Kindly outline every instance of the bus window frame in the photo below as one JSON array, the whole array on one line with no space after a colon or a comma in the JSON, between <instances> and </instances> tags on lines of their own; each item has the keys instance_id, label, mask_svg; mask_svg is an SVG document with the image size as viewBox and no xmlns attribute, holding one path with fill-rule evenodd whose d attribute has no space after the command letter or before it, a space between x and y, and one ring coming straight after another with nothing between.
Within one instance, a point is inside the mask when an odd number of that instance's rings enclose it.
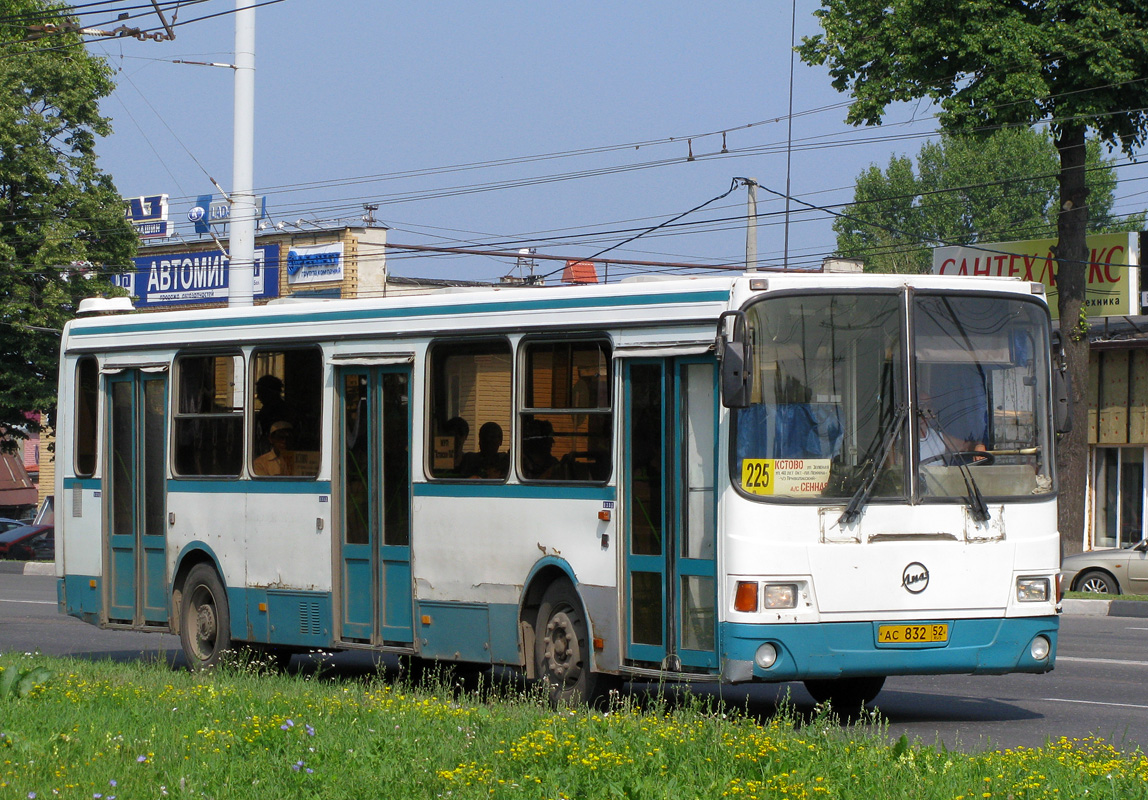
<instances>
[{"instance_id":1,"label":"bus window frame","mask_svg":"<svg viewBox=\"0 0 1148 800\"><path fill-rule=\"evenodd\" d=\"M101 366L97 357L91 354L83 354L75 361L75 372L72 421L73 427L72 440L72 467L77 478L91 478L96 476L100 469L100 436L101 426L100 421L101 398L100 394L101 378ZM92 389L94 405L90 410L90 427L92 451L92 465L90 470L80 469L78 440L82 426L80 420L80 407L82 392L80 369L88 362L94 366L94 385Z\"/></svg>"},{"instance_id":2,"label":"bus window frame","mask_svg":"<svg viewBox=\"0 0 1148 800\"><path fill-rule=\"evenodd\" d=\"M514 473L513 466L515 455L514 440L517 434L515 415L515 394L518 377L517 350L514 342L508 334L481 334L468 336L452 336L433 338L426 344L423 391L425 396L423 407L424 422L423 429L423 475L427 481L439 483L457 483L491 485L505 485ZM435 380L436 352L444 348L477 348L485 345L505 345L510 371L507 418L507 430L503 430L503 442L507 449L508 468L503 478L479 478L450 475L435 475L433 471L436 401L437 384ZM468 442L478 445L478 425L468 432Z\"/></svg>"},{"instance_id":3,"label":"bus window frame","mask_svg":"<svg viewBox=\"0 0 1148 800\"><path fill-rule=\"evenodd\" d=\"M246 390L247 394L244 400L244 462L248 475L252 480L291 481L317 481L321 473L324 454L324 410L327 400L326 377L328 368L327 357L321 342L314 341L307 343L259 343L245 349ZM319 403L315 419L319 427L315 434L318 445L318 467L314 474L298 475L270 475L255 473L254 462L260 456L255 453L255 432L258 412L254 405L257 398L256 385L260 376L256 377L256 363L260 354L308 351L315 351L318 355L320 386L318 393ZM286 401L286 389L283 400ZM296 431L297 440L300 434Z\"/></svg>"},{"instance_id":4,"label":"bus window frame","mask_svg":"<svg viewBox=\"0 0 1148 800\"><path fill-rule=\"evenodd\" d=\"M168 456L172 477L179 480L204 480L225 481L240 480L245 477L245 462L247 450L246 436L246 396L242 397L237 411L201 414L181 412L179 392L181 388L183 363L186 358L213 358L224 357L237 358L239 366L243 373L235 384L241 387L241 391L246 395L247 385L248 362L244 348L210 348L206 349L192 349L177 351L172 358L170 372L171 378L167 401L171 423L169 427ZM193 418L223 419L238 415L240 422L240 449L238 469L235 474L206 474L184 473L180 471L176 451L178 444L177 424L182 420Z\"/></svg>"},{"instance_id":5,"label":"bus window frame","mask_svg":"<svg viewBox=\"0 0 1148 800\"><path fill-rule=\"evenodd\" d=\"M615 344L606 331L585 331L566 335L550 333L528 335L519 340L516 356L515 409L515 450L513 462L515 473L520 482L534 484L554 484L584 486L606 486L613 476L616 445L615 438L615 427L617 419L617 393L615 385L616 367ZM605 379L608 395L608 406L604 409L599 407L578 409L577 413L609 417L607 436L609 447L606 460L608 470L604 478L583 479L569 478L531 478L524 475L522 468L522 460L525 450L522 439L525 429L524 416L574 414L572 410L526 405L527 383L529 376L527 369L528 349L533 346L552 344L595 344L604 346L607 357L607 374Z\"/></svg>"}]
</instances>

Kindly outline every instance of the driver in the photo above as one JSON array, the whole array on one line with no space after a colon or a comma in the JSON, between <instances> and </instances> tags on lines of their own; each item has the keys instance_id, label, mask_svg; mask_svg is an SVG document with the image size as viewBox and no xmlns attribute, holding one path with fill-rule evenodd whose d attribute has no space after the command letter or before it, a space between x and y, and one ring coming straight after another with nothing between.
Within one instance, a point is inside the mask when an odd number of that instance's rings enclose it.
<instances>
[{"instance_id":1,"label":"driver","mask_svg":"<svg viewBox=\"0 0 1148 800\"><path fill-rule=\"evenodd\" d=\"M943 430L934 408L934 400L928 388L921 386L918 391L918 419L919 455L921 463L940 460L950 454L965 452L985 452L987 447L981 442L961 439L953 436Z\"/></svg>"}]
</instances>

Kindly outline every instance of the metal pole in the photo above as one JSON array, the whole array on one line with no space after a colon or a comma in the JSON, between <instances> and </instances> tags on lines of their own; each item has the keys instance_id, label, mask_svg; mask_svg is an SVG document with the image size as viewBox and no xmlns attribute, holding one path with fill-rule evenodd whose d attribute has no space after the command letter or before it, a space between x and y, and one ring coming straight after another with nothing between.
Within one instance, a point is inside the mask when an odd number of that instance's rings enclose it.
<instances>
[{"instance_id":1,"label":"metal pole","mask_svg":"<svg viewBox=\"0 0 1148 800\"><path fill-rule=\"evenodd\" d=\"M229 250L230 254L228 306L249 306L253 304L254 282L254 245L256 225L256 213L253 189L255 38L255 0L236 0L235 27L234 137L233 146L233 185L231 199Z\"/></svg>"},{"instance_id":2,"label":"metal pole","mask_svg":"<svg viewBox=\"0 0 1148 800\"><path fill-rule=\"evenodd\" d=\"M791 18L791 37L789 83L789 104L787 122L786 175L783 269L789 270L789 239L790 217L792 137L793 113L793 97L794 75L796 5L797 0L793 0Z\"/></svg>"},{"instance_id":3,"label":"metal pole","mask_svg":"<svg viewBox=\"0 0 1148 800\"><path fill-rule=\"evenodd\" d=\"M757 208L756 195L757 183L747 179L747 222L746 245L746 271L756 271L757 267Z\"/></svg>"}]
</instances>

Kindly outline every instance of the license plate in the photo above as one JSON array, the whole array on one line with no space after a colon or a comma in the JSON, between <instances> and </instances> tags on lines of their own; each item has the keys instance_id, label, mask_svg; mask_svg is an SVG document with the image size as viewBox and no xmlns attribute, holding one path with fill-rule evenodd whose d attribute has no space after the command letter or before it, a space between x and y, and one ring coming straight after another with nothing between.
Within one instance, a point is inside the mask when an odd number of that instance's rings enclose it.
<instances>
[{"instance_id":1,"label":"license plate","mask_svg":"<svg viewBox=\"0 0 1148 800\"><path fill-rule=\"evenodd\" d=\"M926 624L882 625L878 626L878 644L886 644L945 643L948 639L948 625L941 623Z\"/></svg>"}]
</instances>

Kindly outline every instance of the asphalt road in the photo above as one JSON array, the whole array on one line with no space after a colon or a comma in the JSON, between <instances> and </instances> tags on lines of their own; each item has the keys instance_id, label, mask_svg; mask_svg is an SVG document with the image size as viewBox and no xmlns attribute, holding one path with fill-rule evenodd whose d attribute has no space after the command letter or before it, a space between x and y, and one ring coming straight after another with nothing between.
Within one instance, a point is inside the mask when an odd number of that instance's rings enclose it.
<instances>
[{"instance_id":1,"label":"asphalt road","mask_svg":"<svg viewBox=\"0 0 1148 800\"><path fill-rule=\"evenodd\" d=\"M927 745L941 743L950 749L968 751L1041 746L1051 739L1098 736L1121 748L1148 747L1148 618L1063 616L1055 671L1046 675L890 677L875 703L886 721L888 735L895 739L903 733ZM90 659L109 658L123 661L161 659L177 667L183 664L177 636L121 631L104 631L57 613L55 577L14 574L0 570L0 652L33 652ZM720 693L726 702L765 720L787 701L805 719L813 712L813 701L799 683L778 685L725 687ZM378 658L352 652L327 659L329 670L357 675L376 668ZM292 669L310 669L318 657L295 657ZM695 689L704 695L715 692L700 686ZM635 686L640 694L649 687Z\"/></svg>"}]
</instances>

